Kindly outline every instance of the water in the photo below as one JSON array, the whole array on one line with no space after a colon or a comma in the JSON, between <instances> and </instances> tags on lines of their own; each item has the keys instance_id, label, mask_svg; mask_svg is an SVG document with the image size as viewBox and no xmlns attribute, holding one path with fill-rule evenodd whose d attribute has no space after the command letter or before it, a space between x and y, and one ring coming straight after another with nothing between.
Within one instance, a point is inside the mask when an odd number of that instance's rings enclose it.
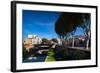
<instances>
[{"instance_id":1,"label":"water","mask_svg":"<svg viewBox=\"0 0 100 73\"><path fill-rule=\"evenodd\" d=\"M44 55L40 55L42 56L33 57L29 57L23 61L23 63L34 62L44 62L46 58L46 56Z\"/></svg>"}]
</instances>

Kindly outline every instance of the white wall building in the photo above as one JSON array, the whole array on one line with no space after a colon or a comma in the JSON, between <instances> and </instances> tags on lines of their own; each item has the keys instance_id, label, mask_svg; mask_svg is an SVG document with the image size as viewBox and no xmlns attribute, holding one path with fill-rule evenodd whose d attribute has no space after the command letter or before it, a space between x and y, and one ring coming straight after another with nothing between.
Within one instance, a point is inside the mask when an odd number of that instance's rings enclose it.
<instances>
[{"instance_id":1,"label":"white wall building","mask_svg":"<svg viewBox=\"0 0 100 73\"><path fill-rule=\"evenodd\" d=\"M42 40L39 36L35 35L28 35L28 38L32 39L32 44L41 44Z\"/></svg>"},{"instance_id":2,"label":"white wall building","mask_svg":"<svg viewBox=\"0 0 100 73\"><path fill-rule=\"evenodd\" d=\"M62 45L62 43L61 39L57 38L58 44L58 45Z\"/></svg>"}]
</instances>

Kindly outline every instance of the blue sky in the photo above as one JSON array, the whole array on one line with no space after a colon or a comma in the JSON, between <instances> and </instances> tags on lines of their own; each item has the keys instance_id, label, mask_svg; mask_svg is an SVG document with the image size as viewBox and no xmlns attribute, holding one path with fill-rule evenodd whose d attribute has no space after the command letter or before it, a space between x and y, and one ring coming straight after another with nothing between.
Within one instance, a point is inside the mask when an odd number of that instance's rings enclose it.
<instances>
[{"instance_id":1,"label":"blue sky","mask_svg":"<svg viewBox=\"0 0 100 73\"><path fill-rule=\"evenodd\" d=\"M23 10L23 19L22 17L23 21L23 25L22 29L23 33L23 37L26 38L28 34L38 35L39 37L44 38L48 38L49 39L58 37L57 36L57 35L54 29L54 25L56 21L59 17L60 16L60 12L56 12L44 11L37 11L27 10ZM76 32L74 33L77 35L82 35L83 33L81 28L78 28Z\"/></svg>"}]
</instances>

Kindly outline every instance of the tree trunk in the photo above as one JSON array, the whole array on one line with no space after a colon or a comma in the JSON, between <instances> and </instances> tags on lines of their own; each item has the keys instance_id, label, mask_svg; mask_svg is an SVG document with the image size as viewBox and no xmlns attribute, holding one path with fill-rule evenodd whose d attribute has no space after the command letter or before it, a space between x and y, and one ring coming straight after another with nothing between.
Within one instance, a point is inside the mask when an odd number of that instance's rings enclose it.
<instances>
[{"instance_id":1,"label":"tree trunk","mask_svg":"<svg viewBox=\"0 0 100 73\"><path fill-rule=\"evenodd\" d=\"M74 40L75 42L73 35L72 37L72 47L74 47Z\"/></svg>"},{"instance_id":2,"label":"tree trunk","mask_svg":"<svg viewBox=\"0 0 100 73\"><path fill-rule=\"evenodd\" d=\"M89 47L89 40L87 40L86 43L86 48L88 51Z\"/></svg>"}]
</instances>

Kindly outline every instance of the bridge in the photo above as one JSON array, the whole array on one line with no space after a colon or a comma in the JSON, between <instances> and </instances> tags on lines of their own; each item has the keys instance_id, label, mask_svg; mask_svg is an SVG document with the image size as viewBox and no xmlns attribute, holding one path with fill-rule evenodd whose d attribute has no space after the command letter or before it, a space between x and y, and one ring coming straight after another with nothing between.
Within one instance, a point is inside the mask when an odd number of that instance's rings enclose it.
<instances>
[{"instance_id":1,"label":"bridge","mask_svg":"<svg viewBox=\"0 0 100 73\"><path fill-rule=\"evenodd\" d=\"M36 46L39 48L35 49L32 50L36 50L36 53L41 54L43 54L43 52L48 52L49 48L51 48L51 45L47 44L41 44Z\"/></svg>"}]
</instances>

